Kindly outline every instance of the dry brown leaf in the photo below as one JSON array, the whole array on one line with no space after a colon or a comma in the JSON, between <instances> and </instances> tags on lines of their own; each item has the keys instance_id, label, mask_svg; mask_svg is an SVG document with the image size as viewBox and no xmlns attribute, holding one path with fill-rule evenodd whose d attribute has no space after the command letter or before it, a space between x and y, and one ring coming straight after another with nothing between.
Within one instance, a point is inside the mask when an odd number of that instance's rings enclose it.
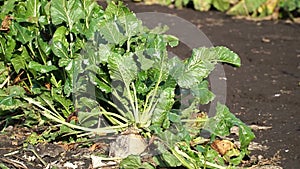
<instances>
[{"instance_id":1,"label":"dry brown leaf","mask_svg":"<svg viewBox=\"0 0 300 169\"><path fill-rule=\"evenodd\" d=\"M11 23L11 20L14 18L8 15L7 17L6 15L1 24L1 26L0 30L4 31L8 31L10 27Z\"/></svg>"},{"instance_id":2,"label":"dry brown leaf","mask_svg":"<svg viewBox=\"0 0 300 169\"><path fill-rule=\"evenodd\" d=\"M234 144L231 141L227 140L215 140L211 145L211 147L222 155L226 154L226 152L234 148Z\"/></svg>"}]
</instances>

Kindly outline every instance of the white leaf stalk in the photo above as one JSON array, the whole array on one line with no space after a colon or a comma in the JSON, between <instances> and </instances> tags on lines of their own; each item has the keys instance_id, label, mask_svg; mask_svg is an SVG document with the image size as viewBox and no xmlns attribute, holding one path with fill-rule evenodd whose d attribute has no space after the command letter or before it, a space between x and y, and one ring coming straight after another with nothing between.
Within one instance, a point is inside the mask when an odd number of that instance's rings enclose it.
<instances>
[{"instance_id":1,"label":"white leaf stalk","mask_svg":"<svg viewBox=\"0 0 300 169\"><path fill-rule=\"evenodd\" d=\"M81 130L85 132L89 132L94 134L98 134L101 135L111 133L115 133L120 129L128 127L127 123L124 124L118 121L118 125L117 126L113 126L98 128L89 128L80 126L66 122L64 118L62 116L58 116L57 113L53 112L41 105L42 104L36 101L31 98L24 98L25 100L43 110L42 115L51 120L60 124L65 125L71 128ZM114 113L106 112L107 111L103 111L98 113L106 115L114 116L121 119L122 120L127 121L126 119Z\"/></svg>"}]
</instances>

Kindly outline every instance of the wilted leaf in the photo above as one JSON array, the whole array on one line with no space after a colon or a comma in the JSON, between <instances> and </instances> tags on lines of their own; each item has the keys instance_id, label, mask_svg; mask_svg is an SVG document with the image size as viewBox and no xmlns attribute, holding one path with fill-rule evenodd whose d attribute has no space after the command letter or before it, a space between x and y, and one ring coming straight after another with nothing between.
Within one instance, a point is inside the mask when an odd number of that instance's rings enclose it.
<instances>
[{"instance_id":1,"label":"wilted leaf","mask_svg":"<svg viewBox=\"0 0 300 169\"><path fill-rule=\"evenodd\" d=\"M5 17L2 21L0 29L0 31L8 31L10 28L11 22L12 24L11 19L13 19L13 17L9 16L5 16Z\"/></svg>"},{"instance_id":2,"label":"wilted leaf","mask_svg":"<svg viewBox=\"0 0 300 169\"><path fill-rule=\"evenodd\" d=\"M230 150L234 149L234 145L231 141L227 140L214 140L214 141L211 145L212 148L218 152L223 156L224 155Z\"/></svg>"}]
</instances>

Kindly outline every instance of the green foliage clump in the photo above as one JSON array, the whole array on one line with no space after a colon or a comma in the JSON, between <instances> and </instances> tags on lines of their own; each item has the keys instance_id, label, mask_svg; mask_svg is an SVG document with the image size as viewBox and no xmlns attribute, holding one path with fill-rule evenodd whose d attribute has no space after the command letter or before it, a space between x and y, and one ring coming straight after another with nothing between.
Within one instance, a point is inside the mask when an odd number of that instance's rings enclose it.
<instances>
[{"instance_id":1,"label":"green foliage clump","mask_svg":"<svg viewBox=\"0 0 300 169\"><path fill-rule=\"evenodd\" d=\"M1 120L24 118L26 126L41 125L50 126L40 137L35 133L26 140L30 145L45 141L53 141L57 138L74 134L78 137L82 137L88 134L98 134L117 133L132 128L145 138L158 137L159 139L154 142L160 154L152 158L156 165L167 167L184 166L188 168L223 168L239 164L245 155L249 153L247 149L254 135L248 127L231 113L225 105L217 104L215 117L209 117L204 113L200 113L198 104L206 104L214 100L214 95L209 89L207 78L218 62L226 63L236 66L240 66L240 59L237 54L222 46L209 48L202 47L194 49L191 57L181 61L178 57L169 58L166 47L175 47L180 41L175 37L164 33L165 29L158 27L152 30L144 26L141 21L127 8L121 3L109 3L105 10L92 0L16 0L4 2L1 7L0 54L0 116ZM239 139L241 146L237 148L232 147L228 153L221 155L209 145L218 137L228 137L231 129L234 125L239 127ZM120 166L124 168L129 166L151 168L153 164L142 162L139 156L130 156L121 162ZM178 105L186 93L191 96L188 101L190 105ZM209 131L211 135L209 139L201 137L200 133L205 130ZM74 141L73 137L68 140Z\"/></svg>"},{"instance_id":2,"label":"green foliage clump","mask_svg":"<svg viewBox=\"0 0 300 169\"><path fill-rule=\"evenodd\" d=\"M156 4L167 5L167 6L171 5L175 5L175 7L180 8L191 5L193 5L195 10L203 11L207 11L213 8L217 9L218 11L225 12L230 15L245 16L250 16L254 18L270 18L274 19L283 18L287 18L287 17L292 19L300 13L300 2L297 0L177 0L173 1L163 0L142 0L147 4Z\"/></svg>"}]
</instances>

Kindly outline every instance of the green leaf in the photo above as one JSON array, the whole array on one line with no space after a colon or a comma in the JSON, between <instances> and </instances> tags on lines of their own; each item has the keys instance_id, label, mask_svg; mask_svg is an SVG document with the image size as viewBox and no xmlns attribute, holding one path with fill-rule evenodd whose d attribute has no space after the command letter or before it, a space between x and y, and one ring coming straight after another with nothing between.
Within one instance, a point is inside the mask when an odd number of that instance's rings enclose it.
<instances>
[{"instance_id":1,"label":"green leaf","mask_svg":"<svg viewBox=\"0 0 300 169\"><path fill-rule=\"evenodd\" d=\"M134 80L137 76L137 70L138 72L137 64L134 60L133 55L132 53L129 53L123 56L116 54L110 57L108 63L109 72L113 80L119 80L124 83L125 86L129 86L133 79Z\"/></svg>"},{"instance_id":2,"label":"green leaf","mask_svg":"<svg viewBox=\"0 0 300 169\"><path fill-rule=\"evenodd\" d=\"M265 0L254 0L256 1L250 0L242 0L240 1L235 5L231 8L229 10L227 13L227 14L232 15L248 15L253 12L257 9L264 3L267 1Z\"/></svg>"},{"instance_id":3,"label":"green leaf","mask_svg":"<svg viewBox=\"0 0 300 169\"><path fill-rule=\"evenodd\" d=\"M102 23L99 29L99 30L101 34L108 43L118 44L122 44L126 39L126 38L121 32L120 28L116 22L112 20L113 21L109 21Z\"/></svg>"},{"instance_id":4,"label":"green leaf","mask_svg":"<svg viewBox=\"0 0 300 169\"><path fill-rule=\"evenodd\" d=\"M209 10L211 6L212 0L193 0L194 7L196 10L203 11L207 11Z\"/></svg>"},{"instance_id":5,"label":"green leaf","mask_svg":"<svg viewBox=\"0 0 300 169\"><path fill-rule=\"evenodd\" d=\"M63 23L61 22L66 22L67 24L71 31L72 29L74 24L79 21L79 20L84 18L84 13L82 9L81 4L79 0L52 0L51 3L51 13L52 23L56 25Z\"/></svg>"},{"instance_id":6,"label":"green leaf","mask_svg":"<svg viewBox=\"0 0 300 169\"><path fill-rule=\"evenodd\" d=\"M65 97L60 95L54 94L53 97L53 99L57 102L61 104L67 113L66 115L65 113L65 117L68 117L69 114L70 116L72 108L72 103L73 105L72 101Z\"/></svg>"},{"instance_id":7,"label":"green leaf","mask_svg":"<svg viewBox=\"0 0 300 169\"><path fill-rule=\"evenodd\" d=\"M143 169L156 169L156 167L155 167L151 164L147 162L143 162L145 163L141 163L143 164L138 168Z\"/></svg>"},{"instance_id":8,"label":"green leaf","mask_svg":"<svg viewBox=\"0 0 300 169\"><path fill-rule=\"evenodd\" d=\"M179 39L176 37L172 35L165 35L164 37L166 42L172 47L176 47L179 43Z\"/></svg>"},{"instance_id":9,"label":"green leaf","mask_svg":"<svg viewBox=\"0 0 300 169\"><path fill-rule=\"evenodd\" d=\"M28 107L28 103L24 103L20 100L17 98L22 97L24 97L26 92L25 91L23 87L14 85L15 86L9 86L7 87L5 92L2 91L4 90L0 90L1 95L0 96L0 115L2 115L2 111L3 112L7 110L10 111L15 110L18 108L24 108Z\"/></svg>"},{"instance_id":10,"label":"green leaf","mask_svg":"<svg viewBox=\"0 0 300 169\"><path fill-rule=\"evenodd\" d=\"M0 57L1 61L3 57L3 60L5 60L9 61L13 55L13 53L15 49L16 43L15 39L14 39L10 36L7 37L7 41L3 36L0 35Z\"/></svg>"},{"instance_id":11,"label":"green leaf","mask_svg":"<svg viewBox=\"0 0 300 169\"><path fill-rule=\"evenodd\" d=\"M4 61L0 61L0 73L1 71L0 76L0 84L1 84L7 79L9 74L9 70L8 69L4 63Z\"/></svg>"},{"instance_id":12,"label":"green leaf","mask_svg":"<svg viewBox=\"0 0 300 169\"><path fill-rule=\"evenodd\" d=\"M53 70L57 70L57 67L53 65L42 65L39 63L34 61L30 61L32 62L29 62L28 67L30 69L32 69L36 71L41 73L45 73L53 71Z\"/></svg>"},{"instance_id":13,"label":"green leaf","mask_svg":"<svg viewBox=\"0 0 300 169\"><path fill-rule=\"evenodd\" d=\"M134 53L138 56L138 60L140 64L141 69L143 70L147 70L151 68L152 66L153 68L154 61L145 57L145 54L144 56L143 51L136 51L136 53Z\"/></svg>"},{"instance_id":14,"label":"green leaf","mask_svg":"<svg viewBox=\"0 0 300 169\"><path fill-rule=\"evenodd\" d=\"M60 26L60 27L56 29L55 33L54 33L52 38L52 42L60 42L62 43L64 47L68 48L69 44L66 37L68 33L68 31L66 27L64 26Z\"/></svg>"},{"instance_id":15,"label":"green leaf","mask_svg":"<svg viewBox=\"0 0 300 169\"><path fill-rule=\"evenodd\" d=\"M9 86L7 89L8 94L11 95L17 96L24 97L25 93L26 93L23 87L14 85L15 86Z\"/></svg>"},{"instance_id":16,"label":"green leaf","mask_svg":"<svg viewBox=\"0 0 300 169\"><path fill-rule=\"evenodd\" d=\"M7 1L1 1L5 4L2 5L0 9L1 13L0 14L0 18L1 20L5 18L4 17L8 14L10 13L8 12L12 12L15 6L15 4L16 0L11 0Z\"/></svg>"},{"instance_id":17,"label":"green leaf","mask_svg":"<svg viewBox=\"0 0 300 169\"><path fill-rule=\"evenodd\" d=\"M80 111L76 114L78 114L78 121L81 126L88 127L96 127L94 126L98 123L100 112L100 111L98 107L93 108L90 112L84 111Z\"/></svg>"},{"instance_id":18,"label":"green leaf","mask_svg":"<svg viewBox=\"0 0 300 169\"><path fill-rule=\"evenodd\" d=\"M162 167L177 167L182 165L180 161L172 154L168 151L164 151L161 155L157 156L156 155L153 159L155 163Z\"/></svg>"},{"instance_id":19,"label":"green leaf","mask_svg":"<svg viewBox=\"0 0 300 169\"><path fill-rule=\"evenodd\" d=\"M14 28L17 32L16 40L22 42L20 43L25 44L33 39L34 37L32 32L18 24L17 22L13 22L13 30Z\"/></svg>"},{"instance_id":20,"label":"green leaf","mask_svg":"<svg viewBox=\"0 0 300 169\"><path fill-rule=\"evenodd\" d=\"M79 32L84 34L88 39L91 38L98 29L99 28L98 25L103 19L103 11L100 5L98 5L96 1L92 0L86 0L82 1L82 4L85 15L85 23L82 29L84 30L80 31ZM76 24L77 27L80 24Z\"/></svg>"},{"instance_id":21,"label":"green leaf","mask_svg":"<svg viewBox=\"0 0 300 169\"><path fill-rule=\"evenodd\" d=\"M69 58L69 54L67 49L62 42L58 41L55 42L54 41L51 45L51 48L53 52L57 57L62 58Z\"/></svg>"},{"instance_id":22,"label":"green leaf","mask_svg":"<svg viewBox=\"0 0 300 169\"><path fill-rule=\"evenodd\" d=\"M127 158L123 159L120 163L120 168L123 169L133 169L140 168L141 164L142 165L140 156L134 155L129 155Z\"/></svg>"},{"instance_id":23,"label":"green leaf","mask_svg":"<svg viewBox=\"0 0 300 169\"><path fill-rule=\"evenodd\" d=\"M41 5L39 1L40 0L27 0L26 3L26 12L25 16L27 19L27 21L33 23L37 23L38 21L39 16L40 12L40 10L39 10Z\"/></svg>"},{"instance_id":24,"label":"green leaf","mask_svg":"<svg viewBox=\"0 0 300 169\"><path fill-rule=\"evenodd\" d=\"M6 52L5 51L6 47L5 49L6 45L6 40L5 39L1 34L0 37L0 52L1 56L0 54L2 60L2 56L4 58Z\"/></svg>"},{"instance_id":25,"label":"green leaf","mask_svg":"<svg viewBox=\"0 0 300 169\"><path fill-rule=\"evenodd\" d=\"M157 100L157 105L156 105L151 119L153 124L158 124L162 125L168 114L168 112L172 109L174 102L175 104L174 97L175 96L174 91L176 89L172 88L167 88L162 91L161 92L158 99ZM147 111L146 113L148 113Z\"/></svg>"},{"instance_id":26,"label":"green leaf","mask_svg":"<svg viewBox=\"0 0 300 169\"><path fill-rule=\"evenodd\" d=\"M211 71L214 69L217 62L223 62L232 64L240 67L240 60L237 54L234 53L225 47L214 47L210 48L202 47L203 48L194 49L191 57L185 60L184 65L180 59L173 57L169 62L169 70L172 77L176 80L180 87L185 88L190 88L200 82L205 78L207 78Z\"/></svg>"},{"instance_id":27,"label":"green leaf","mask_svg":"<svg viewBox=\"0 0 300 169\"><path fill-rule=\"evenodd\" d=\"M101 81L95 74L91 73L89 75L90 80L93 84L97 86L97 88L98 88L102 91L106 93L108 93L112 92L112 88L104 81Z\"/></svg>"},{"instance_id":28,"label":"green leaf","mask_svg":"<svg viewBox=\"0 0 300 169\"><path fill-rule=\"evenodd\" d=\"M14 68L17 73L20 73L18 72L22 69L26 69L27 65L27 61L28 62L32 60L28 53L26 48L24 47L21 49L23 50L21 54L19 55L15 54L13 59L11 59L11 63L12 63Z\"/></svg>"},{"instance_id":29,"label":"green leaf","mask_svg":"<svg viewBox=\"0 0 300 169\"><path fill-rule=\"evenodd\" d=\"M141 21L137 19L135 15L129 11L129 9L125 7L122 7L121 9L124 14L118 18L123 27L125 31L125 36L130 37L137 35L142 27L142 23Z\"/></svg>"},{"instance_id":30,"label":"green leaf","mask_svg":"<svg viewBox=\"0 0 300 169\"><path fill-rule=\"evenodd\" d=\"M208 83L209 85L208 81L205 80L203 81L198 84L194 86L192 86L191 91L193 95L199 99L200 104L207 104L215 98L215 96L208 88Z\"/></svg>"},{"instance_id":31,"label":"green leaf","mask_svg":"<svg viewBox=\"0 0 300 169\"><path fill-rule=\"evenodd\" d=\"M221 46L216 47L212 48L216 53L217 57L217 61L220 62L231 64L235 66L241 67L239 66L241 66L241 62L239 56L235 53L229 49L225 47Z\"/></svg>"},{"instance_id":32,"label":"green leaf","mask_svg":"<svg viewBox=\"0 0 300 169\"><path fill-rule=\"evenodd\" d=\"M226 11L228 8L229 10L230 4L228 0L212 0L212 3L215 8L222 12Z\"/></svg>"},{"instance_id":33,"label":"green leaf","mask_svg":"<svg viewBox=\"0 0 300 169\"><path fill-rule=\"evenodd\" d=\"M3 169L8 169L10 168L5 165L6 164L0 163L0 164L0 168Z\"/></svg>"},{"instance_id":34,"label":"green leaf","mask_svg":"<svg viewBox=\"0 0 300 169\"><path fill-rule=\"evenodd\" d=\"M234 114L230 113L229 109L224 105L218 103L216 109L217 112L215 117L211 118L207 123L205 127L205 129L207 129L214 134L218 135L219 136L228 136L230 133L230 128L234 126L238 126L239 128L239 139L241 143L241 148L242 150L246 150L251 141L255 138L254 134L248 126L244 124L241 120L237 118Z\"/></svg>"}]
</instances>

